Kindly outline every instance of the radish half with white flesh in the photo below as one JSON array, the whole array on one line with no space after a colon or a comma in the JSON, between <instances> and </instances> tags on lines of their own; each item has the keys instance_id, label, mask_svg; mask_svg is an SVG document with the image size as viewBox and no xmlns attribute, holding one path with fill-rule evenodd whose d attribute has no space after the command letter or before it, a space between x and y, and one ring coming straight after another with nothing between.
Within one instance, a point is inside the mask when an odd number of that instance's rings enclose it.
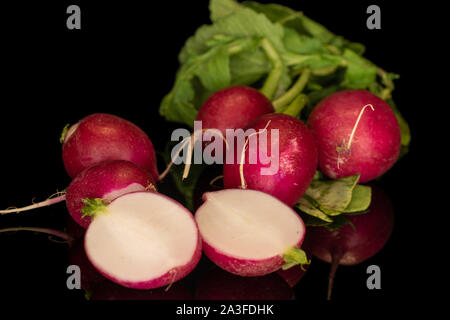
<instances>
[{"instance_id":1,"label":"radish half with white flesh","mask_svg":"<svg viewBox=\"0 0 450 320\"><path fill-rule=\"evenodd\" d=\"M84 213L89 215L94 216L86 232L84 245L86 254L93 266L108 279L126 287L138 289L151 289L168 285L183 278L193 270L201 258L201 239L192 213L177 202L163 195L150 192L136 192L124 195L105 205L98 199L91 199L83 209Z\"/></svg>"},{"instance_id":2,"label":"radish half with white flesh","mask_svg":"<svg viewBox=\"0 0 450 320\"><path fill-rule=\"evenodd\" d=\"M264 192L247 189L227 189L214 192L208 192L203 195L204 202L196 212L195 217L203 242L203 251L216 265L231 273L243 276L261 276L277 271L282 267L288 268L298 264L309 264L304 251L300 249L304 238L305 226L299 215L291 208L276 198Z\"/></svg>"}]
</instances>

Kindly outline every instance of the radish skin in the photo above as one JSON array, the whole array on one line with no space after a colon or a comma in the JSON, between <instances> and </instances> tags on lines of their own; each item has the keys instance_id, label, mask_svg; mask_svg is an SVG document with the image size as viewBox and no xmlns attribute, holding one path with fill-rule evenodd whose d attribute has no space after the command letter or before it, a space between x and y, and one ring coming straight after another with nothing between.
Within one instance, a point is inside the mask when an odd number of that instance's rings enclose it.
<instances>
[{"instance_id":1,"label":"radish skin","mask_svg":"<svg viewBox=\"0 0 450 320\"><path fill-rule=\"evenodd\" d=\"M199 110L196 119L198 121L202 121L202 127L205 129L217 129L221 131L224 136L226 133L226 129L237 129L244 128L252 121L264 114L273 113L274 109L271 102L261 93L257 90L253 88L245 86L232 86L216 92L207 99Z\"/></svg>"},{"instance_id":2,"label":"radish skin","mask_svg":"<svg viewBox=\"0 0 450 320\"><path fill-rule=\"evenodd\" d=\"M224 185L227 188L237 188L243 185L243 178L247 188L262 191L272 195L279 199L289 206L294 206L302 196L311 183L317 168L318 160L317 148L315 138L306 125L299 120L291 116L280 114L270 114L262 116L250 124L247 129L251 128L257 131L267 129L267 150L272 150L272 143L278 143L279 156L278 159L279 167L277 172L272 175L262 175L260 171L264 168L270 168L272 163L266 164L268 159L263 159L258 156L258 161L254 164L249 164L250 154L255 155L259 153L259 148L245 149L245 162L242 166L240 161L237 160L241 158L242 150L235 150L237 157L233 163L227 163L223 165ZM271 129L277 129L279 133L278 141L272 141Z\"/></svg>"},{"instance_id":3,"label":"radish skin","mask_svg":"<svg viewBox=\"0 0 450 320\"><path fill-rule=\"evenodd\" d=\"M84 228L87 228L91 220L90 216L84 217L81 208L84 206L83 199L92 198L97 198L102 199L107 202L127 193L146 190L157 191L150 173L132 162L121 160L114 160L112 161L106 161L83 171L70 183L66 193L60 192L61 195L26 207L0 210L0 214L5 214L17 212L21 212L47 206L61 202L66 201L67 208L74 221Z\"/></svg>"},{"instance_id":4,"label":"radish skin","mask_svg":"<svg viewBox=\"0 0 450 320\"><path fill-rule=\"evenodd\" d=\"M385 101L369 92L362 90L349 90L337 92L323 99L313 110L308 119L308 125L316 137L319 153L319 169L330 178L335 179L360 173L359 183L366 183L382 175L392 167L399 157L401 146L401 136L398 122L391 108Z\"/></svg>"},{"instance_id":5,"label":"radish skin","mask_svg":"<svg viewBox=\"0 0 450 320\"><path fill-rule=\"evenodd\" d=\"M70 177L74 178L79 173L92 166L108 160L126 160L139 165L150 172L154 181L158 181L158 174L156 162L156 157L153 145L151 141L144 131L132 123L122 118L113 115L97 113L86 117L68 129L63 138L62 154L65 168Z\"/></svg>"},{"instance_id":6,"label":"radish skin","mask_svg":"<svg viewBox=\"0 0 450 320\"><path fill-rule=\"evenodd\" d=\"M147 171L135 164L127 161L119 160L114 161L108 161L92 167L85 170L74 178L67 189L66 200L67 209L74 220L82 227L87 228L91 221L91 217L87 216L83 217L83 214L81 210L84 205L82 199L91 198L99 198L109 202L124 194L137 191L150 190L156 191L152 176Z\"/></svg>"}]
</instances>

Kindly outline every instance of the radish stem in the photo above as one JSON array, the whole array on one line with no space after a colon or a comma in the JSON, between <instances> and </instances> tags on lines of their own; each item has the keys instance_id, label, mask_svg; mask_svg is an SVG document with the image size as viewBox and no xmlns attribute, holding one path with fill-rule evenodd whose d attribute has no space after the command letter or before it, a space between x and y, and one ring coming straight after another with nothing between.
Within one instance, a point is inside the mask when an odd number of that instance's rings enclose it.
<instances>
[{"instance_id":1,"label":"radish stem","mask_svg":"<svg viewBox=\"0 0 450 320\"><path fill-rule=\"evenodd\" d=\"M307 96L303 94L299 94L284 110L279 113L281 113L295 117L297 117L301 112L306 104L308 100Z\"/></svg>"},{"instance_id":2,"label":"radish stem","mask_svg":"<svg viewBox=\"0 0 450 320\"><path fill-rule=\"evenodd\" d=\"M261 46L266 54L272 65L272 69L265 81L263 86L260 91L262 93L270 100L272 100L274 96L277 89L278 89L280 80L283 72L283 63L277 51L272 45L269 40L265 39L261 39Z\"/></svg>"},{"instance_id":3,"label":"radish stem","mask_svg":"<svg viewBox=\"0 0 450 320\"><path fill-rule=\"evenodd\" d=\"M301 93L309 79L311 72L308 68L304 70L303 71L301 75L290 89L280 97L273 102L274 109L275 109L277 113L285 113L280 111L282 110L282 109L291 102L292 102L299 93Z\"/></svg>"}]
</instances>

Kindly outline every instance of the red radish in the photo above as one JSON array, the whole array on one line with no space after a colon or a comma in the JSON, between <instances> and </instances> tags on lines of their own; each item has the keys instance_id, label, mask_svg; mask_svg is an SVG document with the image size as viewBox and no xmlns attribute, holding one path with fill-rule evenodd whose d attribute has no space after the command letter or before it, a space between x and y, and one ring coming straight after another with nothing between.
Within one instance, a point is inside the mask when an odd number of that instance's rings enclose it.
<instances>
[{"instance_id":1,"label":"red radish","mask_svg":"<svg viewBox=\"0 0 450 320\"><path fill-rule=\"evenodd\" d=\"M221 131L224 136L226 133L225 129L233 129L244 128L252 121L262 115L268 113L273 113L274 109L270 101L261 93L257 90L246 86L232 86L216 92L207 99L199 110L196 119L198 121L202 121L202 129L217 129Z\"/></svg>"},{"instance_id":2,"label":"red radish","mask_svg":"<svg viewBox=\"0 0 450 320\"><path fill-rule=\"evenodd\" d=\"M360 173L359 183L364 183L379 177L391 168L397 160L400 152L401 144L401 136L398 122L390 106L384 101L370 92L362 90L349 90L335 93L322 100L313 110L308 119L308 124L317 138L319 154L319 166L321 171L329 177L335 179Z\"/></svg>"},{"instance_id":3,"label":"red radish","mask_svg":"<svg viewBox=\"0 0 450 320\"><path fill-rule=\"evenodd\" d=\"M65 134L62 149L64 165L68 174L73 178L82 171L92 166L107 160L126 160L138 164L151 173L154 181L158 181L158 175L155 152L152 143L144 131L132 123L126 120L116 116L108 114L91 114L69 128Z\"/></svg>"},{"instance_id":4,"label":"red radish","mask_svg":"<svg viewBox=\"0 0 450 320\"><path fill-rule=\"evenodd\" d=\"M150 289L165 286L181 279L193 270L201 258L201 240L197 226L191 212L175 201L161 194L150 192L136 192L126 194L114 200L107 205L97 203L90 208L90 214L94 216L86 232L84 245L86 254L89 260L96 269L108 279L123 286L138 289Z\"/></svg>"},{"instance_id":5,"label":"red radish","mask_svg":"<svg viewBox=\"0 0 450 320\"><path fill-rule=\"evenodd\" d=\"M214 192L208 192L203 195L204 202L197 210L195 216L203 242L204 253L217 265L227 271L242 276L262 276L278 270L283 266L308 263L305 254L300 248L304 239L305 227L303 221L292 208L267 193L248 189L227 189Z\"/></svg>"},{"instance_id":6,"label":"red radish","mask_svg":"<svg viewBox=\"0 0 450 320\"><path fill-rule=\"evenodd\" d=\"M82 200L88 198L97 198L102 199L107 203L126 193L147 190L156 190L151 175L147 171L135 164L124 160L115 160L101 163L85 170L74 178L67 189L66 198L66 202L69 213L75 221L85 228L87 228L91 221L91 217L87 216L83 217L82 208L85 205Z\"/></svg>"},{"instance_id":7,"label":"red radish","mask_svg":"<svg viewBox=\"0 0 450 320\"><path fill-rule=\"evenodd\" d=\"M213 267L204 274L197 285L195 296L196 300L292 300L294 297L294 292L283 280L280 276L274 273L258 277L241 277L224 271L217 267Z\"/></svg>"},{"instance_id":8,"label":"red radish","mask_svg":"<svg viewBox=\"0 0 450 320\"><path fill-rule=\"evenodd\" d=\"M244 177L246 185L249 189L259 190L270 194L278 198L289 206L295 205L304 193L311 183L317 168L318 159L315 138L306 125L299 120L291 116L280 114L268 114L262 116L250 124L247 129L251 128L257 131L267 129L267 150L272 150L271 140L278 144L279 156L277 160L279 164L279 170L273 175L261 175L261 168L270 168L273 164L267 156L267 158L259 156L257 162L253 164L249 163L250 155L255 156L259 153L259 148L248 148L245 152L245 162L242 167ZM232 163L226 163L223 168L224 184L226 188L236 188L242 185L240 160L242 150L235 150L238 158ZM279 139L272 139L271 129L278 129Z\"/></svg>"},{"instance_id":9,"label":"red radish","mask_svg":"<svg viewBox=\"0 0 450 320\"><path fill-rule=\"evenodd\" d=\"M75 239L79 239L83 237L84 237L85 231L87 230L78 223L68 214L67 216L65 228L66 233Z\"/></svg>"},{"instance_id":10,"label":"red radish","mask_svg":"<svg viewBox=\"0 0 450 320\"><path fill-rule=\"evenodd\" d=\"M389 199L380 188L372 186L372 201L368 212L360 215L351 215L347 216L353 226L348 224L337 230L332 232L323 227L309 227L307 231L312 247L313 255L326 262L331 263L331 268L329 280L328 298L330 298L333 281L336 270L339 265L353 265L358 264L373 256L380 251L387 241L391 234L393 229L394 219L393 209Z\"/></svg>"},{"instance_id":11,"label":"red radish","mask_svg":"<svg viewBox=\"0 0 450 320\"><path fill-rule=\"evenodd\" d=\"M69 212L73 219L82 227L87 228L91 221L91 217L87 216L83 217L82 208L84 206L83 199L90 198L96 198L103 199L104 202L109 202L126 193L147 190L156 190L151 174L139 166L128 161L119 160L104 162L83 171L70 183L66 193L56 198L54 198L22 208L17 209L1 210L0 213L19 212L49 205L60 202L65 200Z\"/></svg>"}]
</instances>

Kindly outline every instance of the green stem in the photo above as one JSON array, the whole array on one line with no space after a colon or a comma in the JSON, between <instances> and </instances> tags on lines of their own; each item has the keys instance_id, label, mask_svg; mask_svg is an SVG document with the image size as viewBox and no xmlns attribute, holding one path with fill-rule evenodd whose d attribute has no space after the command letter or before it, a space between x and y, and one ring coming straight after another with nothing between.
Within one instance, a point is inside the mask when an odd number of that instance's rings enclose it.
<instances>
[{"instance_id":1,"label":"green stem","mask_svg":"<svg viewBox=\"0 0 450 320\"><path fill-rule=\"evenodd\" d=\"M281 110L275 112L280 113L296 117L300 114L306 104L308 100L308 97L304 94L300 93L287 107Z\"/></svg>"},{"instance_id":2,"label":"green stem","mask_svg":"<svg viewBox=\"0 0 450 320\"><path fill-rule=\"evenodd\" d=\"M275 93L279 86L280 81L283 71L283 63L277 51L268 40L264 38L261 41L261 45L272 65L272 69L264 83L264 84L260 91L262 93L270 100L272 100L275 94Z\"/></svg>"},{"instance_id":3,"label":"green stem","mask_svg":"<svg viewBox=\"0 0 450 320\"><path fill-rule=\"evenodd\" d=\"M304 69L301 75L297 80L293 86L284 94L273 102L273 105L276 111L278 111L287 105L299 95L302 91L306 85L309 79L311 73L311 69L305 68L307 69Z\"/></svg>"}]
</instances>

